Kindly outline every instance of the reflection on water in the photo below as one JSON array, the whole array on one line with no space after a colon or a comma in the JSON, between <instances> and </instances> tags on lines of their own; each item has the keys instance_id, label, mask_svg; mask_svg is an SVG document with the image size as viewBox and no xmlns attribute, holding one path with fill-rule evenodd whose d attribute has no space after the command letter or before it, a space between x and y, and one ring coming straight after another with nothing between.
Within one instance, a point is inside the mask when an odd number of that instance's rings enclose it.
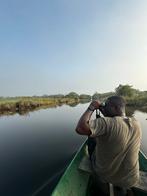
<instances>
[{"instance_id":1,"label":"reflection on water","mask_svg":"<svg viewBox=\"0 0 147 196\"><path fill-rule=\"evenodd\" d=\"M73 101L67 101L66 103L64 102L60 102L60 99L59 102L56 103L56 102L50 105L45 105L33 107L29 107L27 106L15 108L15 106L11 108L7 107L9 108L2 109L1 107L0 112L0 116L5 116L3 115L11 116L16 114L16 113L20 115L26 115L30 113L31 112L36 111L42 109L55 108L60 107L66 104L67 105L72 106L70 107L74 107L78 105L79 104L84 104L89 102L91 100L87 99L81 99L77 101L75 99L73 103Z\"/></svg>"},{"instance_id":2,"label":"reflection on water","mask_svg":"<svg viewBox=\"0 0 147 196\"><path fill-rule=\"evenodd\" d=\"M51 181L55 178L56 174L60 174L71 159L73 155L82 143L86 138L85 136L80 136L75 133L75 126L81 115L85 110L87 108L87 104L80 104L75 107L73 104L72 107L65 105L61 107L44 109L29 113L29 115L25 116L21 116L18 114L11 116L4 116L0 118L0 154L1 158L0 169L0 195L5 196L26 196L31 195L43 185L47 182L50 182L47 189L47 193L51 188L52 183ZM141 122L143 133L142 148L146 154L147 152L147 147L145 139L147 135L146 130L147 120L146 122L147 113L142 112L137 110L133 108L131 110L129 107L128 112L129 115L135 115L137 119Z\"/></svg>"},{"instance_id":3,"label":"reflection on water","mask_svg":"<svg viewBox=\"0 0 147 196\"><path fill-rule=\"evenodd\" d=\"M146 142L147 138L147 108L145 107L139 107L141 108L135 107L137 108L133 107L128 107L126 110L127 115L129 116L133 116L137 119L138 119L141 125L143 135L142 136L142 142L141 149L147 156L147 140Z\"/></svg>"},{"instance_id":4,"label":"reflection on water","mask_svg":"<svg viewBox=\"0 0 147 196\"><path fill-rule=\"evenodd\" d=\"M147 117L147 113L144 113L139 111L135 111L134 116L138 119L141 124L142 132L142 142L141 149L144 153L147 157L147 119L146 121Z\"/></svg>"},{"instance_id":5,"label":"reflection on water","mask_svg":"<svg viewBox=\"0 0 147 196\"><path fill-rule=\"evenodd\" d=\"M74 153L85 139L85 137L82 137L76 134L74 130L75 129L75 125L80 116L82 110L84 109L85 105L80 105L77 107L64 106L60 107L47 109L38 110L40 111L30 112L28 116L21 116L17 114L13 116L4 116L0 118L0 154L1 158L0 169L1 172L0 177L0 195L7 196L17 195L21 196L25 195L29 195L35 191L35 190L63 169Z\"/></svg>"},{"instance_id":6,"label":"reflection on water","mask_svg":"<svg viewBox=\"0 0 147 196\"><path fill-rule=\"evenodd\" d=\"M147 114L147 107L127 107L126 110L126 115L129 116L134 116L135 112L135 111L139 111L145 114L146 112Z\"/></svg>"}]
</instances>

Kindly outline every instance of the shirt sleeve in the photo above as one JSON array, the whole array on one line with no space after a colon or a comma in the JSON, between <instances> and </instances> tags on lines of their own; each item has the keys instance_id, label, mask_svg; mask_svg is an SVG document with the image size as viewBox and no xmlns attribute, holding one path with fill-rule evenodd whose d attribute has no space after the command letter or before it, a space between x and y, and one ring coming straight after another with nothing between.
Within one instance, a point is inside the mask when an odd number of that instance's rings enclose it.
<instances>
[{"instance_id":1,"label":"shirt sleeve","mask_svg":"<svg viewBox=\"0 0 147 196\"><path fill-rule=\"evenodd\" d=\"M89 123L90 129L92 133L91 135L92 137L96 137L102 135L106 133L108 128L108 124L105 118L96 118L98 119L90 120Z\"/></svg>"}]
</instances>

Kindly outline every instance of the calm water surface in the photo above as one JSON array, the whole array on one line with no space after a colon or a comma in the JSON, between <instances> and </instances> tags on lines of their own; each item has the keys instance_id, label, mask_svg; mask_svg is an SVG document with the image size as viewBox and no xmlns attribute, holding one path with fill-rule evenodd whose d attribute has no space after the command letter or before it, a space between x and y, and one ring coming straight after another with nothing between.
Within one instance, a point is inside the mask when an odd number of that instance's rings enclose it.
<instances>
[{"instance_id":1,"label":"calm water surface","mask_svg":"<svg viewBox=\"0 0 147 196\"><path fill-rule=\"evenodd\" d=\"M77 150L81 144L86 138L85 136L81 136L76 134L74 130L77 122L81 115L85 110L87 108L87 104L80 104L75 107L71 107L66 105L61 107L45 109L29 113L29 115L21 116L17 114L13 116L6 116L0 117L0 195L5 196L31 196L38 195L39 190L46 184L49 184L46 188L46 193L48 193L52 190L54 183L53 183L57 178L63 171L72 158L74 154ZM146 143L147 135L146 129L147 125L147 114L139 111L135 111L134 115L141 123L143 134L142 145L141 147L145 154L147 154L147 141ZM44 196L45 192L40 194Z\"/></svg>"}]
</instances>

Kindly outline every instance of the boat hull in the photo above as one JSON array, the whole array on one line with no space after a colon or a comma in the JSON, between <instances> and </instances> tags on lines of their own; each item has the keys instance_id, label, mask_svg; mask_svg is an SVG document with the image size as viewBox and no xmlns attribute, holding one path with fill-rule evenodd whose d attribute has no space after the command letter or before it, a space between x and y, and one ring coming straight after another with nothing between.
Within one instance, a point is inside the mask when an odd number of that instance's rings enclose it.
<instances>
[{"instance_id":1,"label":"boat hull","mask_svg":"<svg viewBox=\"0 0 147 196\"><path fill-rule=\"evenodd\" d=\"M52 196L90 196L89 179L90 181L90 173L79 170L79 165L83 157L87 155L86 141L84 143L76 154L72 161L59 181L57 185L52 194ZM147 159L144 154L140 151L139 153L139 157L140 169L142 171L147 172ZM139 190L140 189L134 189L134 192L135 196L147 196L147 193L144 192Z\"/></svg>"}]
</instances>

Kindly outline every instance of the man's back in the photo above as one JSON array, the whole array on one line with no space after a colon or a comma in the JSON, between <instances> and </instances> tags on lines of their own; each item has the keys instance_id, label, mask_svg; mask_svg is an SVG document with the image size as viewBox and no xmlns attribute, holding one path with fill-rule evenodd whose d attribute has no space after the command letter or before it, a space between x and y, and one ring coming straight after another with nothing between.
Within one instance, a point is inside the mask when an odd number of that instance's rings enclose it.
<instances>
[{"instance_id":1,"label":"man's back","mask_svg":"<svg viewBox=\"0 0 147 196\"><path fill-rule=\"evenodd\" d=\"M125 187L130 187L134 185L138 182L139 174L138 154L139 152L141 136L141 130L138 122L133 118L128 119L123 117L106 117L97 119L90 121L90 128L92 132L91 136L96 138L96 143L97 143L95 151L93 154L93 163L94 169L101 180L106 182L110 182L118 186Z\"/></svg>"}]
</instances>

